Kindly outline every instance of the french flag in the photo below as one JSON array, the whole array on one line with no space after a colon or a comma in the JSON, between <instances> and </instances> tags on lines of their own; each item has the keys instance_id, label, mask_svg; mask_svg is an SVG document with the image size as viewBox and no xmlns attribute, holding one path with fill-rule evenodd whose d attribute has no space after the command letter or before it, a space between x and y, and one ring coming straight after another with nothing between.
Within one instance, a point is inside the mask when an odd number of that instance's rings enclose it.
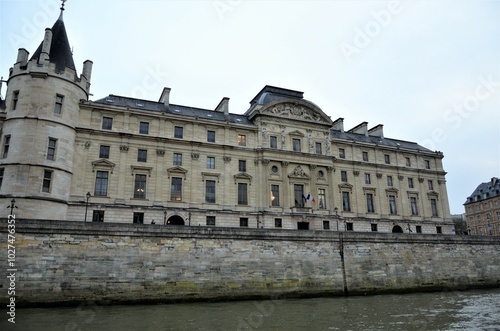
<instances>
[{"instance_id":1,"label":"french flag","mask_svg":"<svg viewBox=\"0 0 500 331\"><path fill-rule=\"evenodd\" d=\"M314 196L313 198L311 195L312 194L308 194L307 199L309 201L315 202Z\"/></svg>"}]
</instances>

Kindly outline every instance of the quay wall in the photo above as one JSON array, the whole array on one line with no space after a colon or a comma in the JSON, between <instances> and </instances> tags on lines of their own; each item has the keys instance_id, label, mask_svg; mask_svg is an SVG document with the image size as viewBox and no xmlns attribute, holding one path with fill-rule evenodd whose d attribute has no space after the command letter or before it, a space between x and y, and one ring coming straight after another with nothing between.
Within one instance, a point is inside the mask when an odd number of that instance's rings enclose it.
<instances>
[{"instance_id":1,"label":"quay wall","mask_svg":"<svg viewBox=\"0 0 500 331\"><path fill-rule=\"evenodd\" d=\"M104 301L110 303L160 303L197 300L225 300L390 293L500 287L500 237L340 232L196 227L129 224L85 223L59 221L15 221L15 285L16 305L23 306L73 305L88 301ZM0 284L2 303L8 302L8 251L7 220L0 221L1 236L0 240L2 268L5 274Z\"/></svg>"}]
</instances>

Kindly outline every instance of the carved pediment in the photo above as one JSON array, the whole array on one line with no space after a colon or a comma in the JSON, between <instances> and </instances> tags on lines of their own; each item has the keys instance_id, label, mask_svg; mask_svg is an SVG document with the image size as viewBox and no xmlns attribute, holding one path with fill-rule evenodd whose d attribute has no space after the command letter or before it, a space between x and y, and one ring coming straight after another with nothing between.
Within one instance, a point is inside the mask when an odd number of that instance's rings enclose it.
<instances>
[{"instance_id":1,"label":"carved pediment","mask_svg":"<svg viewBox=\"0 0 500 331\"><path fill-rule=\"evenodd\" d=\"M168 177L169 179L171 176L171 174L175 174L179 175L179 174L185 177L186 173L189 171L184 168L179 166L175 166L167 169Z\"/></svg>"},{"instance_id":2,"label":"carved pediment","mask_svg":"<svg viewBox=\"0 0 500 331\"><path fill-rule=\"evenodd\" d=\"M94 173L96 167L102 168L106 168L111 169L111 173L113 173L113 170L116 164L106 159L102 159L95 161L91 162L93 170Z\"/></svg>"},{"instance_id":3,"label":"carved pediment","mask_svg":"<svg viewBox=\"0 0 500 331\"><path fill-rule=\"evenodd\" d=\"M234 176L235 184L238 181L244 180L245 181L251 182L252 178L252 176L246 173L239 173L235 175Z\"/></svg>"},{"instance_id":4,"label":"carved pediment","mask_svg":"<svg viewBox=\"0 0 500 331\"><path fill-rule=\"evenodd\" d=\"M399 190L393 187L385 189L387 197L388 196L391 195L395 195L397 196L399 191L397 191Z\"/></svg>"},{"instance_id":5,"label":"carved pediment","mask_svg":"<svg viewBox=\"0 0 500 331\"><path fill-rule=\"evenodd\" d=\"M281 100L269 104L258 110L259 114L281 118L303 121L331 126L332 122L330 118L318 107L312 103L306 100ZM256 113L251 115L257 115Z\"/></svg>"},{"instance_id":6,"label":"carved pediment","mask_svg":"<svg viewBox=\"0 0 500 331\"><path fill-rule=\"evenodd\" d=\"M346 191L350 191L352 192L353 185L352 185L348 183L343 183L338 185L339 187L339 192Z\"/></svg>"},{"instance_id":7,"label":"carved pediment","mask_svg":"<svg viewBox=\"0 0 500 331\"><path fill-rule=\"evenodd\" d=\"M435 191L431 191L427 193L429 199L430 198L438 198L439 194L439 193Z\"/></svg>"},{"instance_id":8,"label":"carved pediment","mask_svg":"<svg viewBox=\"0 0 500 331\"><path fill-rule=\"evenodd\" d=\"M295 178L306 179L310 179L310 176L304 171L300 165L293 170L294 171L287 176L290 178Z\"/></svg>"}]
</instances>

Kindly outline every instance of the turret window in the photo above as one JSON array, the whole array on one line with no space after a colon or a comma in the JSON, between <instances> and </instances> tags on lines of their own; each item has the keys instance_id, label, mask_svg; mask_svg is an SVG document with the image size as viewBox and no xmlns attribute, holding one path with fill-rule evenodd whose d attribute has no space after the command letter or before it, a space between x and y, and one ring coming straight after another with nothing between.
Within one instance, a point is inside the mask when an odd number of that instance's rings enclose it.
<instances>
[{"instance_id":1,"label":"turret window","mask_svg":"<svg viewBox=\"0 0 500 331\"><path fill-rule=\"evenodd\" d=\"M19 96L19 91L14 91L13 94L12 105L12 109L13 111L17 109L17 107Z\"/></svg>"},{"instance_id":2,"label":"turret window","mask_svg":"<svg viewBox=\"0 0 500 331\"><path fill-rule=\"evenodd\" d=\"M2 158L7 158L10 145L11 136L9 135L5 135L4 138L4 147L3 151Z\"/></svg>"},{"instance_id":3,"label":"turret window","mask_svg":"<svg viewBox=\"0 0 500 331\"><path fill-rule=\"evenodd\" d=\"M47 160L55 160L56 148L57 143L57 139L53 138L49 138L48 148L47 153Z\"/></svg>"},{"instance_id":4,"label":"turret window","mask_svg":"<svg viewBox=\"0 0 500 331\"><path fill-rule=\"evenodd\" d=\"M56 94L56 99L54 111L55 114L61 114L62 112L62 108L64 96L58 94L57 96Z\"/></svg>"},{"instance_id":5,"label":"turret window","mask_svg":"<svg viewBox=\"0 0 500 331\"><path fill-rule=\"evenodd\" d=\"M49 193L50 193L51 187L52 176L53 172L48 170L44 170L44 173L42 187L42 192Z\"/></svg>"},{"instance_id":6,"label":"turret window","mask_svg":"<svg viewBox=\"0 0 500 331\"><path fill-rule=\"evenodd\" d=\"M3 182L4 172L5 168L0 168L0 189L1 187Z\"/></svg>"}]
</instances>

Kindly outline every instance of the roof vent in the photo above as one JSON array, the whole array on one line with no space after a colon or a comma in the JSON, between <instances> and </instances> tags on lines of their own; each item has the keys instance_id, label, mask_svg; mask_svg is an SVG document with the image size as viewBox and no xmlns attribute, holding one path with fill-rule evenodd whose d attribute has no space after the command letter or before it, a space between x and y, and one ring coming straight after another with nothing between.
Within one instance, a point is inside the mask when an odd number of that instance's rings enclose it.
<instances>
[{"instance_id":1,"label":"roof vent","mask_svg":"<svg viewBox=\"0 0 500 331\"><path fill-rule=\"evenodd\" d=\"M113 103L114 101L114 100L110 98L106 98L106 102L108 102Z\"/></svg>"},{"instance_id":2,"label":"roof vent","mask_svg":"<svg viewBox=\"0 0 500 331\"><path fill-rule=\"evenodd\" d=\"M136 103L137 106L140 107L144 107L144 104L140 103Z\"/></svg>"}]
</instances>

